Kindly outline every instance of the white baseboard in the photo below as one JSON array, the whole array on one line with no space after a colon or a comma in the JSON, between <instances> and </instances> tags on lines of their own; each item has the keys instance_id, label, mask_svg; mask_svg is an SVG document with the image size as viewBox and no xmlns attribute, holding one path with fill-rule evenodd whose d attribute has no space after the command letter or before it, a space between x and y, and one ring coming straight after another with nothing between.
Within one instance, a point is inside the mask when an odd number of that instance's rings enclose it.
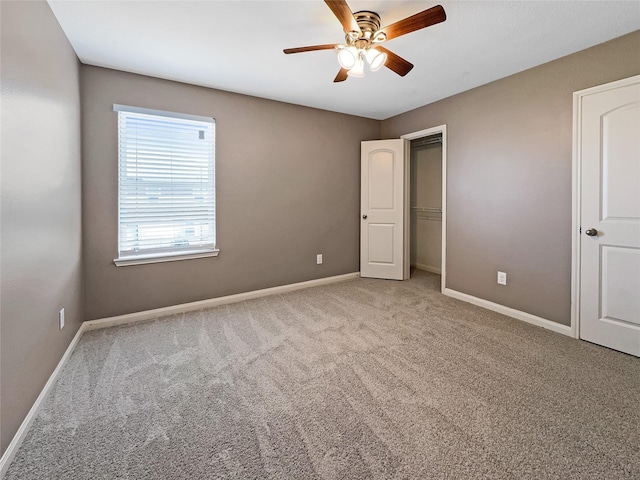
<instances>
[{"instance_id":1,"label":"white baseboard","mask_svg":"<svg viewBox=\"0 0 640 480\"><path fill-rule=\"evenodd\" d=\"M411 266L417 269L437 274L441 274L441 269L439 268L423 264L421 264L417 263Z\"/></svg>"},{"instance_id":2,"label":"white baseboard","mask_svg":"<svg viewBox=\"0 0 640 480\"><path fill-rule=\"evenodd\" d=\"M62 370L70 357L85 329L85 326L83 322L51 375L11 441L9 445L0 459L0 479L4 477L14 457L27 434L41 407L45 399L54 385Z\"/></svg>"},{"instance_id":3,"label":"white baseboard","mask_svg":"<svg viewBox=\"0 0 640 480\"><path fill-rule=\"evenodd\" d=\"M543 328L548 329L561 334L572 336L571 327L567 325L563 325L534 315L476 297L447 288L445 288L443 294L487 309Z\"/></svg>"},{"instance_id":4,"label":"white baseboard","mask_svg":"<svg viewBox=\"0 0 640 480\"><path fill-rule=\"evenodd\" d=\"M156 309L100 319L93 320L84 322L85 331L89 331L148 320L161 316L169 315L204 309L227 304L235 303L276 294L281 294L311 287L329 284L356 278L359 276L359 272L352 273L329 277L247 292L216 298L170 306Z\"/></svg>"}]
</instances>

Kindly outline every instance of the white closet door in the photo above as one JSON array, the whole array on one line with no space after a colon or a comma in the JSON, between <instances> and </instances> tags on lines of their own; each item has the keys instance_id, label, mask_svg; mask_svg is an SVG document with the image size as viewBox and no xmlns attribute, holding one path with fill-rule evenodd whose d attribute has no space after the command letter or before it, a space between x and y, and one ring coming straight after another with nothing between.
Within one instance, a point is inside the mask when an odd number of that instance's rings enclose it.
<instances>
[{"instance_id":1,"label":"white closet door","mask_svg":"<svg viewBox=\"0 0 640 480\"><path fill-rule=\"evenodd\" d=\"M362 142L361 155L361 277L403 280L404 270L404 190L406 139L387 140Z\"/></svg>"}]
</instances>

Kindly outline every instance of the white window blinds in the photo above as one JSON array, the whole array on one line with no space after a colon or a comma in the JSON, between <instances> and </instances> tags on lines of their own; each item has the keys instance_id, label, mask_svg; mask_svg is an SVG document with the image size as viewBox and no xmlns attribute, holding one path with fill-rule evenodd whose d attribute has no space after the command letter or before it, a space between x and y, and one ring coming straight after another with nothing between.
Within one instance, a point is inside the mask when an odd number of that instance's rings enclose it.
<instances>
[{"instance_id":1,"label":"white window blinds","mask_svg":"<svg viewBox=\"0 0 640 480\"><path fill-rule=\"evenodd\" d=\"M182 255L215 250L215 231L215 121L211 118L191 116L115 105L114 110L118 111L119 173L119 258Z\"/></svg>"}]
</instances>

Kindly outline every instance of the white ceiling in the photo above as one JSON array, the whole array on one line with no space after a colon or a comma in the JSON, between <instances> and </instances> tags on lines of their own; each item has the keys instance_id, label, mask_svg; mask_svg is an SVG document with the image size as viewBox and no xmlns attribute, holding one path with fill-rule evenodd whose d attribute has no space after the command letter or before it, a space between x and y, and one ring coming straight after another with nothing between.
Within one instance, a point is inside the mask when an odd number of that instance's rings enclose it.
<instances>
[{"instance_id":1,"label":"white ceiling","mask_svg":"<svg viewBox=\"0 0 640 480\"><path fill-rule=\"evenodd\" d=\"M330 43L343 43L342 26L322 0L275 1L83 1L48 0L52 9L81 61L89 64L376 119L384 119L640 29L640 1L441 1L448 17L445 22L389 41L385 46L414 64L415 68L404 78L385 68L361 78L351 78L341 83L332 83L339 69L333 50L284 55L283 48ZM353 1L348 2L352 11L373 10L380 14L384 26L436 5L436 1Z\"/></svg>"}]
</instances>

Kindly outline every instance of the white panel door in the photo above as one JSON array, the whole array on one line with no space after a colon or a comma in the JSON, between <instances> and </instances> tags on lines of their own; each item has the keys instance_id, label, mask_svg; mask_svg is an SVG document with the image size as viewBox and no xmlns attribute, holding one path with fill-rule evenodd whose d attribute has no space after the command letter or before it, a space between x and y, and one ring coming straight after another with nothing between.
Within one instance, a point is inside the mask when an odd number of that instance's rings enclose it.
<instances>
[{"instance_id":1,"label":"white panel door","mask_svg":"<svg viewBox=\"0 0 640 480\"><path fill-rule=\"evenodd\" d=\"M403 280L404 262L404 196L406 139L387 140L362 142L361 149L361 277Z\"/></svg>"},{"instance_id":2,"label":"white panel door","mask_svg":"<svg viewBox=\"0 0 640 480\"><path fill-rule=\"evenodd\" d=\"M580 150L581 172L580 300L580 338L640 357L640 76L634 83L613 87L581 98Z\"/></svg>"}]
</instances>

